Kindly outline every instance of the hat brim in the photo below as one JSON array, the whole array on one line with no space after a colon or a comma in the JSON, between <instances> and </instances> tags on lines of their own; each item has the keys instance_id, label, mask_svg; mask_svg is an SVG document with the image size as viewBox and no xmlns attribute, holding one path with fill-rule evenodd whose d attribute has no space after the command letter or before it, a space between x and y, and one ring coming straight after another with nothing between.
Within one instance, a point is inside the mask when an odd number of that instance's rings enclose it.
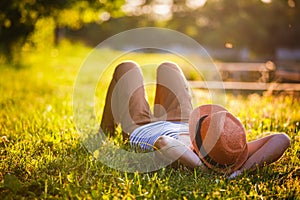
<instances>
[{"instance_id":1,"label":"hat brim","mask_svg":"<svg viewBox=\"0 0 300 200\"><path fill-rule=\"evenodd\" d=\"M245 146L245 147L242 153L235 163L230 166L225 167L219 167L215 165L213 165L204 158L200 156L200 160L204 163L204 165L211 169L216 170L214 171L225 173L231 173L237 170L242 167L243 163L244 164L248 157L248 147L246 143Z\"/></svg>"}]
</instances>

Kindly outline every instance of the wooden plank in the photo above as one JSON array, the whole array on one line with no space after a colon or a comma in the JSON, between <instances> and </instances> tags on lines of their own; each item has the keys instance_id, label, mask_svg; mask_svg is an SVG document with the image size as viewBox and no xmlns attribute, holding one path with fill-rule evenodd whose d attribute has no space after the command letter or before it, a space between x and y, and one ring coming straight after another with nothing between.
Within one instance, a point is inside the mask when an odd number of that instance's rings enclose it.
<instances>
[{"instance_id":1,"label":"wooden plank","mask_svg":"<svg viewBox=\"0 0 300 200\"><path fill-rule=\"evenodd\" d=\"M294 83L279 83L281 84L277 84L274 90L294 91L300 91L300 84Z\"/></svg>"},{"instance_id":2,"label":"wooden plank","mask_svg":"<svg viewBox=\"0 0 300 200\"><path fill-rule=\"evenodd\" d=\"M229 63L215 63L217 67L220 71L226 71L233 72L238 71L253 72L257 71L258 72L263 72L274 71L276 68L274 64L275 63L270 62L262 63L231 63L227 62Z\"/></svg>"},{"instance_id":3,"label":"wooden plank","mask_svg":"<svg viewBox=\"0 0 300 200\"><path fill-rule=\"evenodd\" d=\"M258 90L262 91L264 90L285 91L300 91L300 84L294 83L270 83L250 82L227 82L207 81L208 82L202 81L189 81L191 88L206 89L216 89L237 90Z\"/></svg>"}]
</instances>

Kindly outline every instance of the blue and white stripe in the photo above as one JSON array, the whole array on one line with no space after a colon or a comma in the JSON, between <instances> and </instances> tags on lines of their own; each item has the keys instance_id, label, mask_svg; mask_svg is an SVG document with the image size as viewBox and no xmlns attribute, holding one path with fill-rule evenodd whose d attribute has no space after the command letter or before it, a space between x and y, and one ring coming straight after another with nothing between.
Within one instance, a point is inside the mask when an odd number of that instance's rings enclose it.
<instances>
[{"instance_id":1,"label":"blue and white stripe","mask_svg":"<svg viewBox=\"0 0 300 200\"><path fill-rule=\"evenodd\" d=\"M154 150L154 144L159 137L162 136L168 136L173 138L178 139L178 135L181 133L189 133L188 123L179 122L161 121L156 121L158 122L153 122L139 127L132 132L130 136L130 145L135 148L138 147L142 150Z\"/></svg>"}]
</instances>

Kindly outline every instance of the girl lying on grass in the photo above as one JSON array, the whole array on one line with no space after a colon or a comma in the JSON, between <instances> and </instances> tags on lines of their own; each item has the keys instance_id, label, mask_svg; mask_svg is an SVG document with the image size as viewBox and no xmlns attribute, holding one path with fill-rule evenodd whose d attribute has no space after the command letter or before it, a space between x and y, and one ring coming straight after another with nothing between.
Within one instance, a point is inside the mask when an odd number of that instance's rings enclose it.
<instances>
[{"instance_id":1,"label":"girl lying on grass","mask_svg":"<svg viewBox=\"0 0 300 200\"><path fill-rule=\"evenodd\" d=\"M228 177L233 178L245 171L271 163L279 159L290 145L290 140L288 136L283 133L271 135L251 142L247 142L245 130L241 122L224 108L218 105L203 105L193 109L191 101L192 99L187 81L181 70L176 64L168 62L162 63L157 70L156 91L154 105L154 113L152 114L145 96L143 77L140 68L136 63L130 61L119 64L116 68L112 79L108 89L101 125L101 129L113 135L117 124L121 124L122 131L128 135L131 146L137 146L143 150L162 150L162 155L171 159L173 158L182 164L191 168L200 167L204 169L210 169L227 174L232 174Z\"/></svg>"}]
</instances>

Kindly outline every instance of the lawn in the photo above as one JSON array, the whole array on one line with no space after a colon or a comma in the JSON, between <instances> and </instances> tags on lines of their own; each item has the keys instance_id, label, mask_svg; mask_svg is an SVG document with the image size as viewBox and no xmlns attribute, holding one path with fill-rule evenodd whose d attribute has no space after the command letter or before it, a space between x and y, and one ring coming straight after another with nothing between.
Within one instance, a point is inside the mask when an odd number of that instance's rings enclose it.
<instances>
[{"instance_id":1,"label":"lawn","mask_svg":"<svg viewBox=\"0 0 300 200\"><path fill-rule=\"evenodd\" d=\"M75 81L80 68L91 50L81 45L62 44L61 46L42 51L24 51L21 65L17 68L6 65L0 68L0 157L0 199L50 199L54 198L73 199L221 199L275 199L279 198L300 199L300 112L300 105L299 96L289 94L267 95L252 94L247 96L226 94L226 107L240 119L247 130L247 139L251 140L273 132L286 132L291 138L291 146L280 160L261 169L246 173L233 180L229 180L224 176L214 173L203 172L199 169L189 170L184 167L175 168L167 167L150 173L130 173L118 171L107 166L96 159L88 152L78 136L73 119L73 105L72 101ZM102 111L107 84L110 79L113 67L118 62L124 59L134 59L142 65L153 65L166 59L181 63L185 63L181 59L167 55L149 54L131 54L117 59L108 67L103 72L97 86L95 110L99 121ZM199 103L211 103L210 94L204 91L193 91ZM109 57L112 52L107 50L94 59L96 66ZM142 69L148 81L154 76L153 67ZM147 84L148 98L153 102L153 84ZM115 143L121 143L116 138Z\"/></svg>"}]
</instances>

